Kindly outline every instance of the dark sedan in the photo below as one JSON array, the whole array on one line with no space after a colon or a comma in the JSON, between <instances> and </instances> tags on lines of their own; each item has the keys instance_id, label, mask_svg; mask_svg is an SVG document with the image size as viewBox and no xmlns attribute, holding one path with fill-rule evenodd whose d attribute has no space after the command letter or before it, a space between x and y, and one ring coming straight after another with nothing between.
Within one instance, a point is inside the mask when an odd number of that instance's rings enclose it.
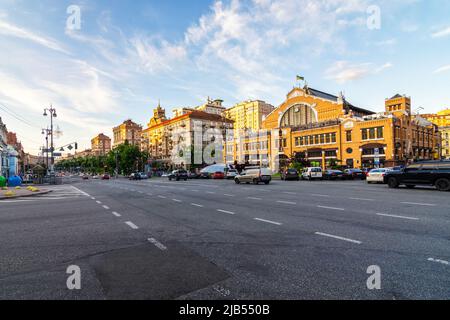
<instances>
[{"instance_id":1,"label":"dark sedan","mask_svg":"<svg viewBox=\"0 0 450 320\"><path fill-rule=\"evenodd\" d=\"M286 181L290 180L294 180L298 181L300 180L300 176L298 171L295 169L288 169L284 171L283 170L281 177L281 179Z\"/></svg>"},{"instance_id":2,"label":"dark sedan","mask_svg":"<svg viewBox=\"0 0 450 320\"><path fill-rule=\"evenodd\" d=\"M344 172L343 172L339 170L326 170L323 174L323 179L326 180L340 180L344 179Z\"/></svg>"},{"instance_id":3,"label":"dark sedan","mask_svg":"<svg viewBox=\"0 0 450 320\"><path fill-rule=\"evenodd\" d=\"M178 181L182 180L187 181L188 179L188 174L186 170L174 170L168 177L169 181L175 180Z\"/></svg>"},{"instance_id":4,"label":"dark sedan","mask_svg":"<svg viewBox=\"0 0 450 320\"><path fill-rule=\"evenodd\" d=\"M343 178L346 180L364 180L366 179L366 175L365 174L362 170L358 169L346 169L344 172Z\"/></svg>"}]
</instances>

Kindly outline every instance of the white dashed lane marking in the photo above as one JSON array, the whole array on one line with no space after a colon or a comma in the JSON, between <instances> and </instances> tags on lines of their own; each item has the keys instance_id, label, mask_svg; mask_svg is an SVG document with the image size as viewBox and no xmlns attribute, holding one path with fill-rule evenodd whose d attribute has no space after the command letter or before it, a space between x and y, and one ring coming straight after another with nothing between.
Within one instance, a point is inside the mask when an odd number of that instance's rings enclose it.
<instances>
[{"instance_id":1,"label":"white dashed lane marking","mask_svg":"<svg viewBox=\"0 0 450 320\"><path fill-rule=\"evenodd\" d=\"M235 215L235 213L230 211L219 209L216 210L219 212L228 214Z\"/></svg>"},{"instance_id":2,"label":"white dashed lane marking","mask_svg":"<svg viewBox=\"0 0 450 320\"><path fill-rule=\"evenodd\" d=\"M140 228L133 223L134 222L128 221L124 223L126 224L130 227L135 230L139 229Z\"/></svg>"},{"instance_id":3,"label":"white dashed lane marking","mask_svg":"<svg viewBox=\"0 0 450 320\"><path fill-rule=\"evenodd\" d=\"M373 199L359 198L349 198L350 200L365 201L376 201Z\"/></svg>"},{"instance_id":4,"label":"white dashed lane marking","mask_svg":"<svg viewBox=\"0 0 450 320\"><path fill-rule=\"evenodd\" d=\"M277 203L286 204L296 205L296 202L284 201L277 201Z\"/></svg>"},{"instance_id":5,"label":"white dashed lane marking","mask_svg":"<svg viewBox=\"0 0 450 320\"><path fill-rule=\"evenodd\" d=\"M121 217L121 215L120 214L116 212L112 212L113 215L117 217Z\"/></svg>"},{"instance_id":6,"label":"white dashed lane marking","mask_svg":"<svg viewBox=\"0 0 450 320\"><path fill-rule=\"evenodd\" d=\"M172 199L172 201L180 203L183 201L176 199Z\"/></svg>"},{"instance_id":7,"label":"white dashed lane marking","mask_svg":"<svg viewBox=\"0 0 450 320\"><path fill-rule=\"evenodd\" d=\"M164 196L158 195L158 198L165 199L167 198Z\"/></svg>"},{"instance_id":8,"label":"white dashed lane marking","mask_svg":"<svg viewBox=\"0 0 450 320\"><path fill-rule=\"evenodd\" d=\"M149 238L148 241L153 244L158 248L163 251L167 250L167 247L162 244L155 239L153 238Z\"/></svg>"},{"instance_id":9,"label":"white dashed lane marking","mask_svg":"<svg viewBox=\"0 0 450 320\"><path fill-rule=\"evenodd\" d=\"M324 233L318 232L317 232L314 234L322 236L336 239L353 243L358 244L362 244L362 242L360 241L351 239L338 236Z\"/></svg>"},{"instance_id":10,"label":"white dashed lane marking","mask_svg":"<svg viewBox=\"0 0 450 320\"><path fill-rule=\"evenodd\" d=\"M280 226L283 224L281 223L269 220L259 218L255 218L253 219L258 221L267 223L276 225Z\"/></svg>"},{"instance_id":11,"label":"white dashed lane marking","mask_svg":"<svg viewBox=\"0 0 450 320\"><path fill-rule=\"evenodd\" d=\"M96 201L97 204L102 204L102 202L100 201Z\"/></svg>"},{"instance_id":12,"label":"white dashed lane marking","mask_svg":"<svg viewBox=\"0 0 450 320\"><path fill-rule=\"evenodd\" d=\"M254 197L247 197L247 199L254 200L262 200L262 198Z\"/></svg>"},{"instance_id":13,"label":"white dashed lane marking","mask_svg":"<svg viewBox=\"0 0 450 320\"><path fill-rule=\"evenodd\" d=\"M341 211L345 211L345 209L343 208L330 207L326 206L316 206L319 208L333 210Z\"/></svg>"},{"instance_id":14,"label":"white dashed lane marking","mask_svg":"<svg viewBox=\"0 0 450 320\"><path fill-rule=\"evenodd\" d=\"M418 218L411 217L396 215L386 214L380 213L376 213L376 215L381 216L395 218L410 220L421 220Z\"/></svg>"},{"instance_id":15,"label":"white dashed lane marking","mask_svg":"<svg viewBox=\"0 0 450 320\"><path fill-rule=\"evenodd\" d=\"M203 205L194 203L191 203L192 206L201 207L205 207Z\"/></svg>"},{"instance_id":16,"label":"white dashed lane marking","mask_svg":"<svg viewBox=\"0 0 450 320\"><path fill-rule=\"evenodd\" d=\"M111 209L107 206L105 205L104 205L102 207L107 210Z\"/></svg>"},{"instance_id":17,"label":"white dashed lane marking","mask_svg":"<svg viewBox=\"0 0 450 320\"><path fill-rule=\"evenodd\" d=\"M429 257L428 261L438 263L445 265L448 265L446 266L450 265L450 262L445 260L430 258Z\"/></svg>"},{"instance_id":18,"label":"white dashed lane marking","mask_svg":"<svg viewBox=\"0 0 450 320\"><path fill-rule=\"evenodd\" d=\"M435 204L423 203L407 202L400 202L403 204L415 205L420 206L436 206Z\"/></svg>"}]
</instances>

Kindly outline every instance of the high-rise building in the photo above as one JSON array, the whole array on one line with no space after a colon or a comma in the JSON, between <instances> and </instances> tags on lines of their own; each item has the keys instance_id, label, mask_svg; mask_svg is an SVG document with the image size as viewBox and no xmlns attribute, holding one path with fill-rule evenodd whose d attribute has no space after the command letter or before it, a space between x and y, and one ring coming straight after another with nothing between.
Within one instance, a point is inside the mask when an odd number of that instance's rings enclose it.
<instances>
[{"instance_id":1,"label":"high-rise building","mask_svg":"<svg viewBox=\"0 0 450 320\"><path fill-rule=\"evenodd\" d=\"M91 146L92 154L95 156L103 156L107 154L111 149L111 139L107 136L102 133L91 139Z\"/></svg>"},{"instance_id":2,"label":"high-rise building","mask_svg":"<svg viewBox=\"0 0 450 320\"><path fill-rule=\"evenodd\" d=\"M140 146L140 141L142 126L141 126L129 119L113 129L114 141L113 147L115 148L119 145L123 144L127 141L131 145Z\"/></svg>"},{"instance_id":3,"label":"high-rise building","mask_svg":"<svg viewBox=\"0 0 450 320\"><path fill-rule=\"evenodd\" d=\"M266 116L270 114L274 110L273 106L263 101L257 100L250 101L248 100L237 104L229 109L225 110L225 117L233 121L234 121L234 129L239 130L244 129L256 131L262 128L262 123Z\"/></svg>"}]
</instances>

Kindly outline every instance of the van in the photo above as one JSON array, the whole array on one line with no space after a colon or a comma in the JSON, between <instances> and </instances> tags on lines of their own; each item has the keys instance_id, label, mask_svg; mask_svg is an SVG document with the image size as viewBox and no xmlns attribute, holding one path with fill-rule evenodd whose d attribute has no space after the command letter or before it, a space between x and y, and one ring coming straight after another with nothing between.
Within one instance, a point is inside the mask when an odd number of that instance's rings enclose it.
<instances>
[{"instance_id":1,"label":"van","mask_svg":"<svg viewBox=\"0 0 450 320\"><path fill-rule=\"evenodd\" d=\"M323 180L323 177L322 168L318 167L307 167L309 168L304 168L302 174L302 179L305 180Z\"/></svg>"},{"instance_id":2,"label":"van","mask_svg":"<svg viewBox=\"0 0 450 320\"><path fill-rule=\"evenodd\" d=\"M266 168L248 168L240 174L235 177L234 180L236 184L245 183L249 184L250 183L256 184L263 183L267 185L271 182L272 176L272 172L270 169Z\"/></svg>"}]
</instances>

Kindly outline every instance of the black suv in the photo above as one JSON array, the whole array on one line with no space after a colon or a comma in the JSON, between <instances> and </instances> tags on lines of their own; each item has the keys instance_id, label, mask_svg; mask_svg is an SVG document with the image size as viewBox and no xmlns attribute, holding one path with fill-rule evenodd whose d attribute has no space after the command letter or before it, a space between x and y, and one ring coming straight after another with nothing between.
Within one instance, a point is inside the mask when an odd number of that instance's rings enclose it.
<instances>
[{"instance_id":1,"label":"black suv","mask_svg":"<svg viewBox=\"0 0 450 320\"><path fill-rule=\"evenodd\" d=\"M188 174L186 170L174 170L168 177L169 181L173 180L174 179L177 181L182 180L187 181L188 179Z\"/></svg>"},{"instance_id":2,"label":"black suv","mask_svg":"<svg viewBox=\"0 0 450 320\"><path fill-rule=\"evenodd\" d=\"M401 170L388 172L384 178L384 182L387 183L390 188L396 188L400 185L406 185L407 188L413 188L417 185L431 185L436 187L440 191L450 191L450 161L424 161L415 163Z\"/></svg>"}]
</instances>

